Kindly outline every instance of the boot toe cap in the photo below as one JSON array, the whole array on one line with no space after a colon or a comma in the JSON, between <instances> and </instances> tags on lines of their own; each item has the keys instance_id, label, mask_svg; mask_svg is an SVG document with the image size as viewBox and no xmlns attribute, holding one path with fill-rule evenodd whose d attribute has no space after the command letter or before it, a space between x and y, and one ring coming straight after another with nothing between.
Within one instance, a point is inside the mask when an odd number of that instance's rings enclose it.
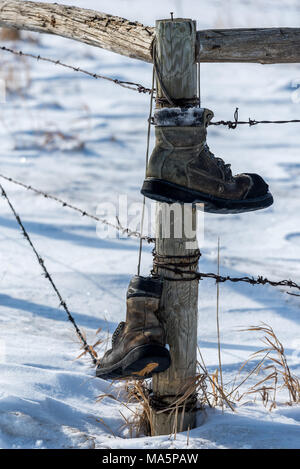
<instances>
[{"instance_id":1,"label":"boot toe cap","mask_svg":"<svg viewBox=\"0 0 300 469\"><path fill-rule=\"evenodd\" d=\"M248 192L246 196L246 199L251 199L265 196L268 193L269 187L262 177L257 174L251 173L244 173L251 178L252 183Z\"/></svg>"}]
</instances>

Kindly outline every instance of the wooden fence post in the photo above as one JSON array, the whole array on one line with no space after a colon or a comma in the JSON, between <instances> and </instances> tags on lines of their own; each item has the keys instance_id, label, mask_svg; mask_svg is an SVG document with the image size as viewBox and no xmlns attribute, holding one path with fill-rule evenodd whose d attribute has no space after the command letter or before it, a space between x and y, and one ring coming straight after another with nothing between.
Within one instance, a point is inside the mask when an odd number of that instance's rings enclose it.
<instances>
[{"instance_id":1,"label":"wooden fence post","mask_svg":"<svg viewBox=\"0 0 300 469\"><path fill-rule=\"evenodd\" d=\"M182 276L166 269L167 265L176 264L182 270L196 271L199 253L196 236L196 208L190 205L173 204L173 205L157 202L156 213L156 237L154 265L154 269L165 278L162 299L161 317L166 329L172 362L171 366L168 370L153 377L152 386L153 391L152 406L152 429L154 435L168 434L179 431L185 431L195 426L195 401L194 394L174 408L174 403L185 394L186 390L192 386L196 374L198 282L190 275L185 276L186 280L182 280ZM196 23L189 19L169 19L156 21L156 60L164 87L172 99L194 100L197 95L197 74L195 58ZM164 97L161 87L157 82L158 98ZM191 229L191 222L194 229L193 234L185 232L187 228ZM158 107L171 106L163 101ZM169 405L173 407L171 411L164 411Z\"/></svg>"},{"instance_id":2,"label":"wooden fence post","mask_svg":"<svg viewBox=\"0 0 300 469\"><path fill-rule=\"evenodd\" d=\"M52 3L12 0L0 0L0 26L57 35L115 52L119 54L152 63L151 48L154 32L154 28L150 26L145 26L138 22L129 21L123 18L93 10ZM212 63L236 62L269 64L280 63L300 63L300 28L278 27L280 28L243 28L202 30L197 32L196 45L196 61Z\"/></svg>"}]
</instances>

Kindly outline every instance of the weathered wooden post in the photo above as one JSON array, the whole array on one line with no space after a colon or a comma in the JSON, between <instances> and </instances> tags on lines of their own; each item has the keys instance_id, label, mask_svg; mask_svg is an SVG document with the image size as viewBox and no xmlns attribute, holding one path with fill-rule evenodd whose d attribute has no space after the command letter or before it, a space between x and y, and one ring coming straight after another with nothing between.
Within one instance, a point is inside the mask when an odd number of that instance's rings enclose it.
<instances>
[{"instance_id":1,"label":"weathered wooden post","mask_svg":"<svg viewBox=\"0 0 300 469\"><path fill-rule=\"evenodd\" d=\"M189 205L173 205L157 202L156 213L156 240L154 262L154 270L165 277L162 301L161 318L165 325L173 365L165 372L153 377L152 420L153 435L171 434L175 431L184 431L195 426L195 398L193 394L178 405L178 401L193 384L196 371L198 281L190 275L182 276L167 269L178 266L181 270L196 271L199 254L196 237L196 208ZM195 60L196 22L189 19L168 19L156 21L156 60L160 73L160 79L169 95L176 102L180 101L180 107L188 107L195 104L197 97L197 72ZM157 86L157 107L172 107L165 99L163 91L158 81Z\"/></svg>"},{"instance_id":2,"label":"weathered wooden post","mask_svg":"<svg viewBox=\"0 0 300 469\"><path fill-rule=\"evenodd\" d=\"M153 415L153 434L160 435L193 428L195 422L194 401L192 393L188 399L184 399L187 387L191 387L196 371L198 282L191 275L182 276L168 269L173 266L191 272L196 271L199 254L195 232L191 235L185 229L189 224L182 215L186 214L196 228L196 211L194 207L179 207L177 216L169 218L169 207L162 203L157 203L156 249L154 269L165 277L162 304L162 319L166 326L168 342L172 359L172 365L166 372L156 375L153 381L152 411ZM300 63L300 28L265 28L204 30L196 32L195 22L189 19L172 19L156 21L156 41L155 56L160 72L160 77L165 89L177 105L182 108L194 105L197 92L196 62L216 63L220 62L273 64L278 63ZM123 55L151 63L153 62L152 49L154 28L97 11L63 5L30 1L8 0L0 0L0 26L57 35L75 40ZM157 98L166 98L163 88L157 83ZM168 100L157 101L157 107L170 107ZM183 228L181 236L177 239L174 233L179 227ZM137 85L140 92L144 88Z\"/></svg>"}]
</instances>

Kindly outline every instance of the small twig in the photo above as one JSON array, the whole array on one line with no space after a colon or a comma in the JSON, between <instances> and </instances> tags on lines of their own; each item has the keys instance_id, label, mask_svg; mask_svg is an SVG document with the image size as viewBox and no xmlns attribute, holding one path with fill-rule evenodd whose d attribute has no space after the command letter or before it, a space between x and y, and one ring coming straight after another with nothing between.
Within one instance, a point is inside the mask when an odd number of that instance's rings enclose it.
<instances>
[{"instance_id":1,"label":"small twig","mask_svg":"<svg viewBox=\"0 0 300 469\"><path fill-rule=\"evenodd\" d=\"M235 412L235 410L234 408L227 397L226 396L224 392L212 379L208 373L206 372L205 371L201 364L199 362L199 365L202 370L205 374L211 383L211 384L215 386L224 400L233 412Z\"/></svg>"}]
</instances>

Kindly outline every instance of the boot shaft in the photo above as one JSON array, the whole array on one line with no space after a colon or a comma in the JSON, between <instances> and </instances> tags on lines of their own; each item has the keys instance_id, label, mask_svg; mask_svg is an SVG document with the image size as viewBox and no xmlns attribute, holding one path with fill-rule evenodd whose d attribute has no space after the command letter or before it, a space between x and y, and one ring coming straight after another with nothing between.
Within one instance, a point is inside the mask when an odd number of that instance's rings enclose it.
<instances>
[{"instance_id":1,"label":"boot shaft","mask_svg":"<svg viewBox=\"0 0 300 469\"><path fill-rule=\"evenodd\" d=\"M152 373L157 373L166 370L170 364L170 355L168 351L165 347L165 334L163 326L160 323L157 316L163 286L162 282L159 278L135 276L130 282L127 293L127 309L126 322L121 322L115 331L112 338L112 348L105 353L97 370L97 376L107 379L131 376L135 378L139 376L143 378L151 377Z\"/></svg>"},{"instance_id":2,"label":"boot shaft","mask_svg":"<svg viewBox=\"0 0 300 469\"><path fill-rule=\"evenodd\" d=\"M131 281L128 288L127 295L126 327L127 331L134 329L156 327L160 327L160 323L157 315L163 286L162 281L158 278L134 276Z\"/></svg>"},{"instance_id":3,"label":"boot shaft","mask_svg":"<svg viewBox=\"0 0 300 469\"><path fill-rule=\"evenodd\" d=\"M273 202L273 198L266 183L260 175L250 173L232 174L231 165L226 163L223 159L215 156L209 149L206 143L206 128L214 114L207 109L193 108L186 109L174 108L165 108L156 112L154 118L156 137L156 144L148 163L146 175L141 191L144 196L157 201L169 204L177 203L202 204L205 211L212 213L241 213L269 207Z\"/></svg>"},{"instance_id":4,"label":"boot shaft","mask_svg":"<svg viewBox=\"0 0 300 469\"><path fill-rule=\"evenodd\" d=\"M149 160L146 176L157 178L166 178L171 181L180 181L179 184L185 184L188 182L186 178L187 167L204 149L206 144L207 126L213 115L212 111L200 108L194 108L183 110L179 108L170 109L166 108L156 112L154 119L156 125L155 129L156 143L155 147Z\"/></svg>"}]
</instances>

